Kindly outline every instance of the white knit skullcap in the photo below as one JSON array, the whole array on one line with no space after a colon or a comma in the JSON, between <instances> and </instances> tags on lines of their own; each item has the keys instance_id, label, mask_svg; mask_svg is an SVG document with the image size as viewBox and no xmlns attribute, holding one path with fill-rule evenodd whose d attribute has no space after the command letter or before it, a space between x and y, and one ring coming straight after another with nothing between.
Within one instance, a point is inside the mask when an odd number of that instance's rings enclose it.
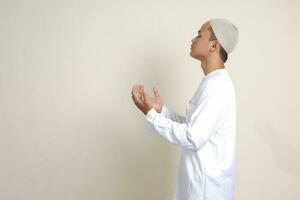
<instances>
[{"instance_id":1,"label":"white knit skullcap","mask_svg":"<svg viewBox=\"0 0 300 200\"><path fill-rule=\"evenodd\" d=\"M226 19L218 18L213 18L208 21L212 28L215 34L217 39L225 50L228 53L232 52L238 42L238 38L239 32L237 27L232 23Z\"/></svg>"}]
</instances>

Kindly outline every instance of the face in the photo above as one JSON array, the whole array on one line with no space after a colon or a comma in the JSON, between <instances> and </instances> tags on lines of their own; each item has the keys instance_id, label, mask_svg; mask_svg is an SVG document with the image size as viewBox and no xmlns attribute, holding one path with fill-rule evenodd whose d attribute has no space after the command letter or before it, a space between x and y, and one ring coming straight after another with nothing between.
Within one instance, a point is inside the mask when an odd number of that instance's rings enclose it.
<instances>
[{"instance_id":1,"label":"face","mask_svg":"<svg viewBox=\"0 0 300 200\"><path fill-rule=\"evenodd\" d=\"M215 41L209 41L209 39L211 35L210 30L207 28L211 25L207 22L203 24L198 32L197 36L194 38L192 40L191 50L190 55L195 58L199 60L201 60L206 57L208 56L212 49L216 47L215 43L217 42Z\"/></svg>"}]
</instances>

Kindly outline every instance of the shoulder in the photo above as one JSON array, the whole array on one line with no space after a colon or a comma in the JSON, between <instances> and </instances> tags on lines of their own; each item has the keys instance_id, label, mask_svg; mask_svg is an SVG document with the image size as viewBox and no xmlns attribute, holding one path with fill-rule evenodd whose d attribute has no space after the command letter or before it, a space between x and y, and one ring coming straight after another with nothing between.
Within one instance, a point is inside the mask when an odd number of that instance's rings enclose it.
<instances>
[{"instance_id":1,"label":"shoulder","mask_svg":"<svg viewBox=\"0 0 300 200\"><path fill-rule=\"evenodd\" d=\"M233 83L230 77L226 74L216 74L216 75L211 78L212 79L207 80L205 85L204 86L204 90L211 91L216 91L220 93L223 92L233 92L234 88Z\"/></svg>"},{"instance_id":2,"label":"shoulder","mask_svg":"<svg viewBox=\"0 0 300 200\"><path fill-rule=\"evenodd\" d=\"M230 79L229 79L225 77L219 77L217 78L211 79L207 81L207 82L204 86L202 92L202 97L208 99L216 99L216 101L220 101L225 102L231 101L235 96L235 92L234 87Z\"/></svg>"}]
</instances>

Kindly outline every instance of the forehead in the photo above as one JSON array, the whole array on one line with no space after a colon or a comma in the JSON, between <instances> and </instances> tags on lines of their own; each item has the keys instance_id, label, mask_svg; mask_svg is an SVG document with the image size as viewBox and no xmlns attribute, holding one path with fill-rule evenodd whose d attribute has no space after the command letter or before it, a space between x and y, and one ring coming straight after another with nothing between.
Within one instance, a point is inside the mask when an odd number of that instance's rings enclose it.
<instances>
[{"instance_id":1,"label":"forehead","mask_svg":"<svg viewBox=\"0 0 300 200\"><path fill-rule=\"evenodd\" d=\"M203 24L200 29L204 31L208 30L208 29L210 26L211 25L207 22Z\"/></svg>"},{"instance_id":2,"label":"forehead","mask_svg":"<svg viewBox=\"0 0 300 200\"><path fill-rule=\"evenodd\" d=\"M208 31L208 29L210 26L211 25L207 22L203 24L199 30L198 33L202 33L202 34Z\"/></svg>"}]
</instances>

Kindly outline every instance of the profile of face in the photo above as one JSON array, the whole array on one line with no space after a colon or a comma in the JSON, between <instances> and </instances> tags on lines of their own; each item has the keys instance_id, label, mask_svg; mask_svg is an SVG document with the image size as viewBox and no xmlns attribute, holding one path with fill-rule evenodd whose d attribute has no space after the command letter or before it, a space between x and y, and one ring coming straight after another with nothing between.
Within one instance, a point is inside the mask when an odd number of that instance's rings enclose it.
<instances>
[{"instance_id":1,"label":"profile of face","mask_svg":"<svg viewBox=\"0 0 300 200\"><path fill-rule=\"evenodd\" d=\"M192 42L190 54L193 58L203 61L202 60L207 57L212 53L218 53L220 46L218 42L219 41L209 41L210 36L211 38L211 33L209 29L210 25L209 22L207 22L203 24L198 32L198 34L194 39L193 37Z\"/></svg>"}]
</instances>

